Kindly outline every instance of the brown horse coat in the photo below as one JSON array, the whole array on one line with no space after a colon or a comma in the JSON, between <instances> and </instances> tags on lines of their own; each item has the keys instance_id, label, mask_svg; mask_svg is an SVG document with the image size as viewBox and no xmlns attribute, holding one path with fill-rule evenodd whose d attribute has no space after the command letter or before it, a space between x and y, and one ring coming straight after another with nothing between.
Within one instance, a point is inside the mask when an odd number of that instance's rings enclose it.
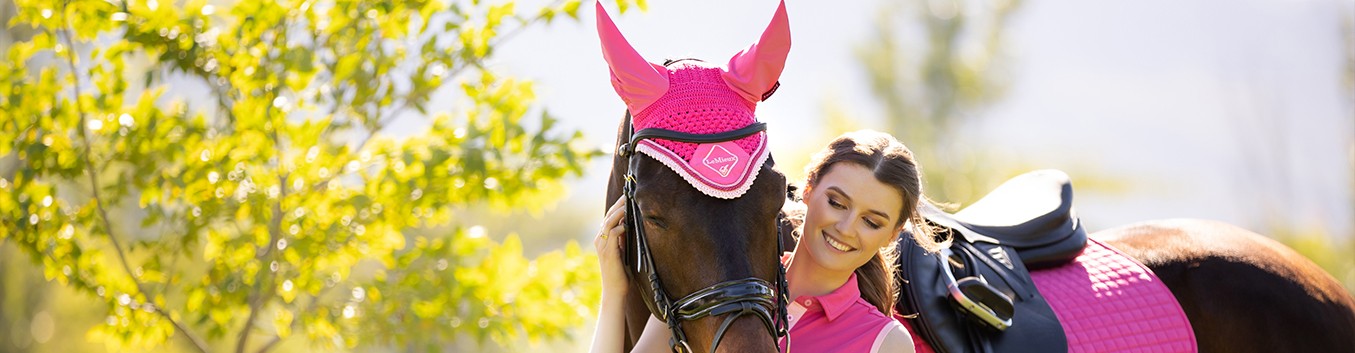
<instances>
[{"instance_id":1,"label":"brown horse coat","mask_svg":"<svg viewBox=\"0 0 1355 353\"><path fill-rule=\"evenodd\" d=\"M1338 281L1311 261L1289 248L1271 239L1226 223L1198 220L1181 219L1146 222L1097 232L1092 237L1110 245L1141 262L1153 270L1173 293L1190 320L1201 352L1355 352L1355 299Z\"/></svg>"}]
</instances>

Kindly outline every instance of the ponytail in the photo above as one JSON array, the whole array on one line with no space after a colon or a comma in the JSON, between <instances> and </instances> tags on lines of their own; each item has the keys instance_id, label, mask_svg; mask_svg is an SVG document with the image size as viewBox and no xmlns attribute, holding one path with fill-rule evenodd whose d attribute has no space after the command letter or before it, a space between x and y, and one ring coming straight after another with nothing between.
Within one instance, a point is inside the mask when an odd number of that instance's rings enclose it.
<instances>
[{"instance_id":1,"label":"ponytail","mask_svg":"<svg viewBox=\"0 0 1355 353\"><path fill-rule=\"evenodd\" d=\"M894 304L898 294L898 287L895 282L893 265L898 257L897 247L889 246L881 250L867 262L855 270L858 285L861 297L888 316L892 316Z\"/></svg>"},{"instance_id":2,"label":"ponytail","mask_svg":"<svg viewBox=\"0 0 1355 353\"><path fill-rule=\"evenodd\" d=\"M895 268L900 252L897 241L891 245L880 249L876 255L854 271L856 275L861 297L885 314L892 317L894 313L892 309L900 293L901 287L895 275ZM934 252L940 248L933 231L918 213L914 212L905 219L911 220L911 224L904 224L905 228L911 226L911 232L902 234L899 236L910 236L914 239L913 243L930 252Z\"/></svg>"}]
</instances>

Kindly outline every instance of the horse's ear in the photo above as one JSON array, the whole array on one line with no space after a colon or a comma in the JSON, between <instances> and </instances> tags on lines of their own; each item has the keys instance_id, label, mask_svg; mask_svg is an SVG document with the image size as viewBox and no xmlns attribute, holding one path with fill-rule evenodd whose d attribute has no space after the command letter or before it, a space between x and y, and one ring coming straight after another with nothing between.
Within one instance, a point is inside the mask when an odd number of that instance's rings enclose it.
<instances>
[{"instance_id":1,"label":"horse's ear","mask_svg":"<svg viewBox=\"0 0 1355 353\"><path fill-rule=\"evenodd\" d=\"M612 85L631 111L638 113L664 95L668 88L667 68L647 62L628 42L620 32L599 1L596 4L597 30L600 38L603 56L609 67Z\"/></svg>"},{"instance_id":2,"label":"horse's ear","mask_svg":"<svg viewBox=\"0 0 1355 353\"><path fill-rule=\"evenodd\" d=\"M782 0L768 26L758 41L746 49L733 56L729 62L723 76L729 86L750 102L758 102L764 100L775 88L780 75L782 73L791 44L790 32L784 0Z\"/></svg>"}]
</instances>

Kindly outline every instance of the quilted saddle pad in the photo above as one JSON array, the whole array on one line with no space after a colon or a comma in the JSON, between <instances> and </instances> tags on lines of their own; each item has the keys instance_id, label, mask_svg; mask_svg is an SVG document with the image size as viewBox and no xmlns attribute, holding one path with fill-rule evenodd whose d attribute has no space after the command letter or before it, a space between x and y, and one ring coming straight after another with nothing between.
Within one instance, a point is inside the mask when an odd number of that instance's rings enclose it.
<instances>
[{"instance_id":1,"label":"quilted saddle pad","mask_svg":"<svg viewBox=\"0 0 1355 353\"><path fill-rule=\"evenodd\" d=\"M1178 302L1161 280L1142 264L1105 244L1089 238L1086 250L1072 262L1063 266L1031 272L1032 278L1040 292L1052 307L1062 326L1068 341L1069 352L1197 352L1197 346L1193 330ZM908 327L918 353L934 352L912 327ZM907 326L909 320L899 320Z\"/></svg>"}]
</instances>

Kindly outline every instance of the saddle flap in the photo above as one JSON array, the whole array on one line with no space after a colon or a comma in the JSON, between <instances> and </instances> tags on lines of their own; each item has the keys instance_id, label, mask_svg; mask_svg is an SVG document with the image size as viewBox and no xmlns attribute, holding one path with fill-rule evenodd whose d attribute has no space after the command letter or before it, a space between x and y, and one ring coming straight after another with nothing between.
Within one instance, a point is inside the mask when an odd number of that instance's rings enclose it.
<instances>
[{"instance_id":1,"label":"saddle flap","mask_svg":"<svg viewBox=\"0 0 1355 353\"><path fill-rule=\"evenodd\" d=\"M899 239L900 254L896 274L903 286L895 308L936 352L975 352L1020 351L1058 352L1067 350L1067 339L1052 309L1035 287L1025 266L1017 259L998 259L1010 256L1010 247L998 244L955 241L946 252L939 253L926 251L914 241L909 233ZM948 283L957 283L963 293L1005 319L1010 317L1010 324L1000 330L972 314L952 297ZM963 290L973 286L991 287L996 292L985 290ZM941 259L942 253L952 254L950 259ZM1001 304L1009 299L1010 307ZM994 296L1007 298L988 298L984 296Z\"/></svg>"}]
</instances>

